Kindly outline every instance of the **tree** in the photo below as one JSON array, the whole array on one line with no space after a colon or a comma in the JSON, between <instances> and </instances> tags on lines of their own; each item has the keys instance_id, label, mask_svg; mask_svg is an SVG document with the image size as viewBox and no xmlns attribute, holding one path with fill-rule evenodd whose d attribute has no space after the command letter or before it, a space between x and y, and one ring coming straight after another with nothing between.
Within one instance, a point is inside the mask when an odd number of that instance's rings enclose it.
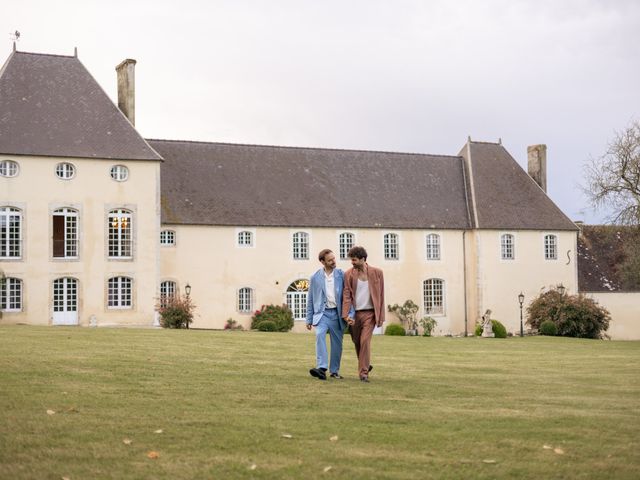
<instances>
[{"instance_id":1,"label":"tree","mask_svg":"<svg viewBox=\"0 0 640 480\"><path fill-rule=\"evenodd\" d=\"M640 122L634 120L628 127L621 132L616 132L615 136L608 146L606 153L602 156L591 160L586 166L586 173L587 187L585 191L592 205L596 208L601 208L605 207L613 212L609 219L612 223L628 225L640 225Z\"/></svg>"},{"instance_id":2,"label":"tree","mask_svg":"<svg viewBox=\"0 0 640 480\"><path fill-rule=\"evenodd\" d=\"M395 304L393 305L388 305L388 311L395 314L401 321L405 325L407 330L417 330L417 326L416 315L419 309L418 305L416 305L412 300L408 300L402 305Z\"/></svg>"}]
</instances>

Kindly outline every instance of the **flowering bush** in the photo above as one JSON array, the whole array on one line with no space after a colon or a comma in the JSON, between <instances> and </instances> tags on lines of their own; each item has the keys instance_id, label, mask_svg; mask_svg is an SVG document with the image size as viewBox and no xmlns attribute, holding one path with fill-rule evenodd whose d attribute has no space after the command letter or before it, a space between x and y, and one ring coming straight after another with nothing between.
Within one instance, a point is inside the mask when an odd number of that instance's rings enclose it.
<instances>
[{"instance_id":1,"label":"flowering bush","mask_svg":"<svg viewBox=\"0 0 640 480\"><path fill-rule=\"evenodd\" d=\"M160 323L163 328L188 328L188 324L192 323L193 317L193 312L195 308L189 296L182 296L177 294L175 295L161 298L156 305L156 309L160 315Z\"/></svg>"},{"instance_id":2,"label":"flowering bush","mask_svg":"<svg viewBox=\"0 0 640 480\"><path fill-rule=\"evenodd\" d=\"M235 320L231 318L229 318L226 323L224 327L224 330L242 330L244 329L242 325L240 324Z\"/></svg>"},{"instance_id":3,"label":"flowering bush","mask_svg":"<svg viewBox=\"0 0 640 480\"><path fill-rule=\"evenodd\" d=\"M259 325L263 322L268 321L275 323L275 330L268 330L271 331L276 331L285 332L291 330L294 324L293 315L287 305L263 305L260 310L256 310L252 318L251 329L256 329L261 330ZM268 328L272 328L270 325Z\"/></svg>"}]
</instances>

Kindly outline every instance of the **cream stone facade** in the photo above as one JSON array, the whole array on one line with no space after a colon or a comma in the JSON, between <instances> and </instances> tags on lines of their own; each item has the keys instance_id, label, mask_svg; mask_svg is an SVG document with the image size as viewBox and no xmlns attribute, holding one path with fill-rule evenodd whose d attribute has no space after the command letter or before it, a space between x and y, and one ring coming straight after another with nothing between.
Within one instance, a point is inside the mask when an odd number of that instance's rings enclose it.
<instances>
[{"instance_id":1,"label":"cream stone facade","mask_svg":"<svg viewBox=\"0 0 640 480\"><path fill-rule=\"evenodd\" d=\"M607 334L610 338L617 340L640 340L640 292L583 292L588 296L592 298L609 311L612 319Z\"/></svg>"}]
</instances>

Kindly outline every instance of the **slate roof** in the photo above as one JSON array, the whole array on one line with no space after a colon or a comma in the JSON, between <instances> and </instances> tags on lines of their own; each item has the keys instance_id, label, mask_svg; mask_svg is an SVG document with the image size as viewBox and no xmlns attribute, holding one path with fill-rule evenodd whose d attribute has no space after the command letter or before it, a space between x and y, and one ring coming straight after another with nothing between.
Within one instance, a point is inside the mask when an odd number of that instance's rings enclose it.
<instances>
[{"instance_id":1,"label":"slate roof","mask_svg":"<svg viewBox=\"0 0 640 480\"><path fill-rule=\"evenodd\" d=\"M165 158L161 168L162 198L162 222L172 224L231 225L259 226L342 227L464 229L470 228L463 173L462 157L367 151L265 146L158 140L147 140Z\"/></svg>"},{"instance_id":2,"label":"slate roof","mask_svg":"<svg viewBox=\"0 0 640 480\"><path fill-rule=\"evenodd\" d=\"M109 98L77 57L13 52L0 71L0 154L140 160L161 160Z\"/></svg>"},{"instance_id":3,"label":"slate roof","mask_svg":"<svg viewBox=\"0 0 640 480\"><path fill-rule=\"evenodd\" d=\"M476 200L477 228L484 229L562 230L578 230L577 226L564 214L501 144L469 141L459 154L470 160L470 175Z\"/></svg>"}]
</instances>

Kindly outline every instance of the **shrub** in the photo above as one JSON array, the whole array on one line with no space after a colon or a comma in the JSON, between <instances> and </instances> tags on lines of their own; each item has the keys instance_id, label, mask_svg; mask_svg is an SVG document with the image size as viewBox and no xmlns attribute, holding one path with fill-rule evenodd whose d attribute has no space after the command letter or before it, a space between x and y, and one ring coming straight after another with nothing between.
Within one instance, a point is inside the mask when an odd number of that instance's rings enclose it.
<instances>
[{"instance_id":1,"label":"shrub","mask_svg":"<svg viewBox=\"0 0 640 480\"><path fill-rule=\"evenodd\" d=\"M229 318L226 323L224 327L224 330L242 330L244 329L242 325L238 324L239 323L235 320L231 318Z\"/></svg>"},{"instance_id":2,"label":"shrub","mask_svg":"<svg viewBox=\"0 0 640 480\"><path fill-rule=\"evenodd\" d=\"M406 336L406 331L404 327L402 325L398 324L391 324L386 327L385 331L385 335L402 336Z\"/></svg>"},{"instance_id":3,"label":"shrub","mask_svg":"<svg viewBox=\"0 0 640 480\"><path fill-rule=\"evenodd\" d=\"M277 326L275 322L270 320L263 320L263 321L259 323L257 327L259 331L268 332L273 332L278 331Z\"/></svg>"},{"instance_id":4,"label":"shrub","mask_svg":"<svg viewBox=\"0 0 640 480\"><path fill-rule=\"evenodd\" d=\"M496 338L507 338L507 334L506 327L500 322L496 320L492 319L492 330ZM483 323L476 324L475 333L476 336L481 336L483 332Z\"/></svg>"},{"instance_id":5,"label":"shrub","mask_svg":"<svg viewBox=\"0 0 640 480\"><path fill-rule=\"evenodd\" d=\"M528 318L526 323L533 328L540 330L541 324L546 320L552 321L557 328L557 335L570 337L599 339L603 338L611 320L609 312L592 299L581 294L575 295L560 294L557 290L550 290L543 293L531 302L527 309Z\"/></svg>"},{"instance_id":6,"label":"shrub","mask_svg":"<svg viewBox=\"0 0 640 480\"><path fill-rule=\"evenodd\" d=\"M539 328L539 332L541 335L552 336L556 336L557 334L557 328L554 322L550 320L546 320L541 323Z\"/></svg>"},{"instance_id":7,"label":"shrub","mask_svg":"<svg viewBox=\"0 0 640 480\"><path fill-rule=\"evenodd\" d=\"M160 315L160 323L163 328L188 328L188 324L192 322L195 305L192 304L190 297L177 294L175 295L161 298L156 305L156 309Z\"/></svg>"},{"instance_id":8,"label":"shrub","mask_svg":"<svg viewBox=\"0 0 640 480\"><path fill-rule=\"evenodd\" d=\"M260 324L265 321L269 321L273 322L275 326L275 330L262 330L265 331L276 331L285 332L291 330L294 324L293 315L287 305L263 305L261 309L256 311L252 318L251 328L260 330Z\"/></svg>"},{"instance_id":9,"label":"shrub","mask_svg":"<svg viewBox=\"0 0 640 480\"><path fill-rule=\"evenodd\" d=\"M402 323L408 330L417 330L417 326L416 315L419 309L418 305L417 305L411 300L406 300L403 305L393 304L395 305L388 305L388 311L395 314L399 318Z\"/></svg>"},{"instance_id":10,"label":"shrub","mask_svg":"<svg viewBox=\"0 0 640 480\"><path fill-rule=\"evenodd\" d=\"M431 336L432 333L434 329L437 324L437 321L431 317L425 317L420 320L420 324L423 328L423 336Z\"/></svg>"}]
</instances>

